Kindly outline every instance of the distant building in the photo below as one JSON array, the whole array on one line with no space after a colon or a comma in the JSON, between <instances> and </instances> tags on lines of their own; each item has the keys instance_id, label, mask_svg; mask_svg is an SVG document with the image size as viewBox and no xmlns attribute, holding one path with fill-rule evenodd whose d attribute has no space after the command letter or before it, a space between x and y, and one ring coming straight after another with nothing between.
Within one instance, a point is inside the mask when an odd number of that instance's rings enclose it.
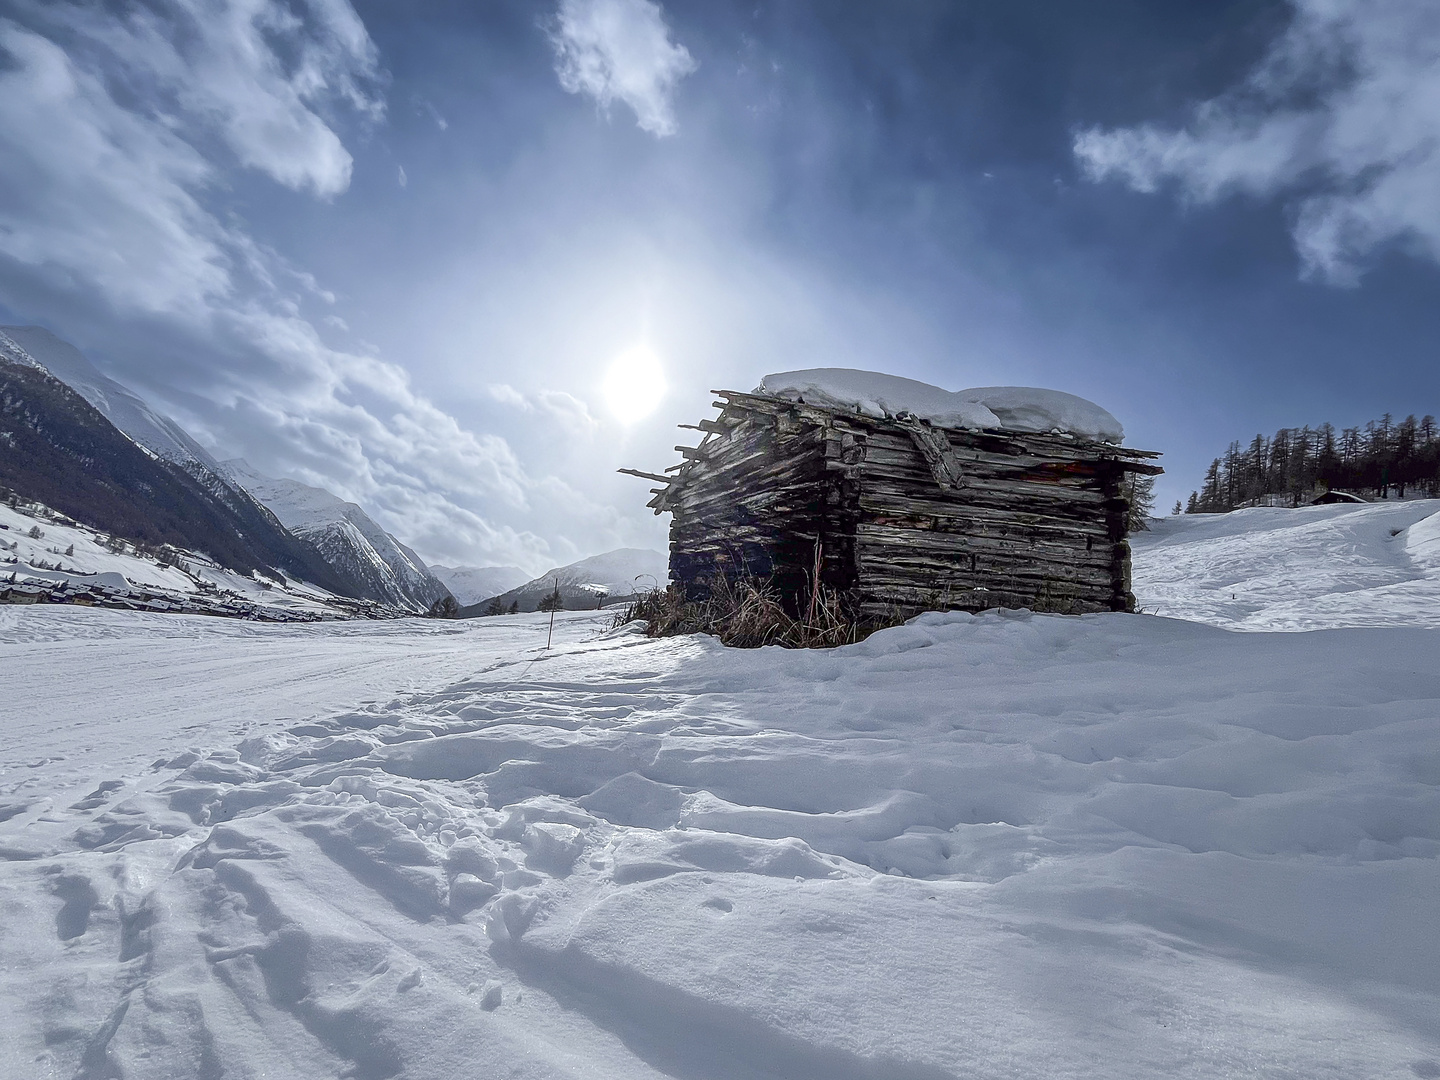
<instances>
[{"instance_id":1,"label":"distant building","mask_svg":"<svg viewBox=\"0 0 1440 1080\"><path fill-rule=\"evenodd\" d=\"M1343 503L1366 503L1370 501L1358 495L1349 492L1337 490L1328 490L1310 501L1309 505L1321 505Z\"/></svg>"},{"instance_id":2,"label":"distant building","mask_svg":"<svg viewBox=\"0 0 1440 1080\"><path fill-rule=\"evenodd\" d=\"M720 415L696 426L706 434L697 447L678 447L686 460L663 475L627 471L659 482L649 506L670 515L670 580L693 599L704 599L717 575L770 579L790 607L798 609L817 567L822 584L837 591L850 617L871 625L933 609L981 610L1003 606L1066 613L1134 610L1123 483L1127 473L1160 474L1156 453L1121 447L1118 422L1089 402L1054 392L999 387L979 392L973 416L945 403L952 393L886 376L820 369L767 378L759 393L718 392ZM1063 422L1078 414L1082 432L1041 430L1054 414ZM1112 442L1092 431L1091 415L1107 419ZM907 411L903 383L928 407ZM828 390L832 381L850 393Z\"/></svg>"}]
</instances>

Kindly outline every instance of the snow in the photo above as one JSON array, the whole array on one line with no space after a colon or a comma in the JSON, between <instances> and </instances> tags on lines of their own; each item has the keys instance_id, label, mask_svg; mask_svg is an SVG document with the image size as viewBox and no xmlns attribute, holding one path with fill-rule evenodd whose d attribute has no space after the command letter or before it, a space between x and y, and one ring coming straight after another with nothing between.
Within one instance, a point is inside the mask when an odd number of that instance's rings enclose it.
<instances>
[{"instance_id":1,"label":"snow","mask_svg":"<svg viewBox=\"0 0 1440 1080\"><path fill-rule=\"evenodd\" d=\"M324 590L300 581L264 582L227 570L192 552L183 553L184 568L163 565L136 553L129 544L120 551L109 551L106 535L81 524L66 524L0 503L0 591L12 581L17 585L60 584L111 591L118 594L145 592L180 603L206 598L234 600L275 612L339 617L354 607ZM28 533L39 528L41 535L33 539Z\"/></svg>"},{"instance_id":2,"label":"snow","mask_svg":"<svg viewBox=\"0 0 1440 1080\"><path fill-rule=\"evenodd\" d=\"M55 607L0 608L0 702L8 751L0 762L1 1076L482 1076L830 1080L1062 1077L1431 1077L1440 1075L1440 670L1440 629L1418 624L1410 592L1435 548L1437 506L1407 503L1168 522L1137 546L1137 582L1160 580L1207 620L1240 626L1248 615L1216 610L1217 577L1231 564L1293 613L1367 590L1365 625L1303 633L1248 632L1151 615L932 614L835 651L729 650L704 637L649 640L595 612L559 612L547 651L548 615L293 626ZM1376 567L1412 577L1380 584Z\"/></svg>"},{"instance_id":3,"label":"snow","mask_svg":"<svg viewBox=\"0 0 1440 1080\"><path fill-rule=\"evenodd\" d=\"M1092 402L1061 391L1026 387L985 387L953 392L918 381L881 373L839 368L819 368L766 375L755 393L883 418L910 415L943 427L1038 432L1063 432L1090 439L1120 444L1124 437L1123 428L1113 415Z\"/></svg>"},{"instance_id":4,"label":"snow","mask_svg":"<svg viewBox=\"0 0 1440 1080\"><path fill-rule=\"evenodd\" d=\"M984 406L964 399L949 391L915 380L881 373L839 368L817 368L766 375L754 393L830 408L856 411L868 416L887 418L908 414L944 427L974 429L1002 427L999 418Z\"/></svg>"},{"instance_id":5,"label":"snow","mask_svg":"<svg viewBox=\"0 0 1440 1080\"><path fill-rule=\"evenodd\" d=\"M1240 630L1305 630L1376 625L1440 627L1440 500L1407 500L1369 504L1338 504L1295 509L1258 507L1220 515L1185 515L1152 521L1152 530L1131 535L1135 566L1133 590L1142 610Z\"/></svg>"},{"instance_id":6,"label":"snow","mask_svg":"<svg viewBox=\"0 0 1440 1080\"><path fill-rule=\"evenodd\" d=\"M983 405L997 415L1002 429L1023 432L1066 432L1083 438L1118 444L1124 441L1124 428L1112 414L1090 401L1061 391L1027 387L986 387L958 391L962 399Z\"/></svg>"}]
</instances>

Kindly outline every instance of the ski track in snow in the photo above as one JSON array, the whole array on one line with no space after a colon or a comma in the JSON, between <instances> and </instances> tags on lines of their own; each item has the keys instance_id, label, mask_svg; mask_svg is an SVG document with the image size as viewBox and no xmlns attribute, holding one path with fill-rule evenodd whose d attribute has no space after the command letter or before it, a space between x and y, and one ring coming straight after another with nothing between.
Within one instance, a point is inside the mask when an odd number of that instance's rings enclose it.
<instances>
[{"instance_id":1,"label":"ski track in snow","mask_svg":"<svg viewBox=\"0 0 1440 1080\"><path fill-rule=\"evenodd\" d=\"M547 617L266 626L192 617L30 608L0 610L6 748L0 785L0 1077L675 1077L687 1080L944 1080L983 1077L1440 1077L1440 631L1411 626L1252 634L1151 616L931 615L836 651L727 650L704 638L656 640L603 631L605 613L563 613L546 652Z\"/></svg>"}]
</instances>

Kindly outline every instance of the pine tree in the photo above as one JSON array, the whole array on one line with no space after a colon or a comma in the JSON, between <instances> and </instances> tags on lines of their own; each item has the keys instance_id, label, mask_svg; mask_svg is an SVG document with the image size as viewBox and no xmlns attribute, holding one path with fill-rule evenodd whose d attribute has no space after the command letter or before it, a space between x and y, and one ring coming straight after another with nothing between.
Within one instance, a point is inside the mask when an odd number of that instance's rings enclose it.
<instances>
[{"instance_id":1,"label":"pine tree","mask_svg":"<svg viewBox=\"0 0 1440 1080\"><path fill-rule=\"evenodd\" d=\"M439 618L456 618L459 614L459 605L454 596L447 593L444 597L436 600L431 606L429 610L430 617Z\"/></svg>"},{"instance_id":2,"label":"pine tree","mask_svg":"<svg viewBox=\"0 0 1440 1080\"><path fill-rule=\"evenodd\" d=\"M1128 473L1121 486L1122 496L1127 499L1129 507L1127 514L1127 527L1129 531L1149 531L1148 519L1154 507L1154 477L1137 473Z\"/></svg>"},{"instance_id":3,"label":"pine tree","mask_svg":"<svg viewBox=\"0 0 1440 1080\"><path fill-rule=\"evenodd\" d=\"M487 616L497 616L505 614L506 610L505 606L498 596L493 598L488 603L483 613Z\"/></svg>"}]
</instances>

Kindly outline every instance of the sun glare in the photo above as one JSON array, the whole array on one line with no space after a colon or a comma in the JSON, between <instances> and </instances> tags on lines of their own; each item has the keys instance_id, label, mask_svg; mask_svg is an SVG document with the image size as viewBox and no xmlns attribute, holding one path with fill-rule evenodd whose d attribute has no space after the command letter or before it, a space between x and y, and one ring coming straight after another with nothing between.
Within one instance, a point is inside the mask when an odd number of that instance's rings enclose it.
<instances>
[{"instance_id":1,"label":"sun glare","mask_svg":"<svg viewBox=\"0 0 1440 1080\"><path fill-rule=\"evenodd\" d=\"M658 405L666 390L664 372L658 359L650 349L644 346L636 346L621 354L612 364L606 376L603 388L605 399L610 409L622 423L629 424L648 416Z\"/></svg>"}]
</instances>

